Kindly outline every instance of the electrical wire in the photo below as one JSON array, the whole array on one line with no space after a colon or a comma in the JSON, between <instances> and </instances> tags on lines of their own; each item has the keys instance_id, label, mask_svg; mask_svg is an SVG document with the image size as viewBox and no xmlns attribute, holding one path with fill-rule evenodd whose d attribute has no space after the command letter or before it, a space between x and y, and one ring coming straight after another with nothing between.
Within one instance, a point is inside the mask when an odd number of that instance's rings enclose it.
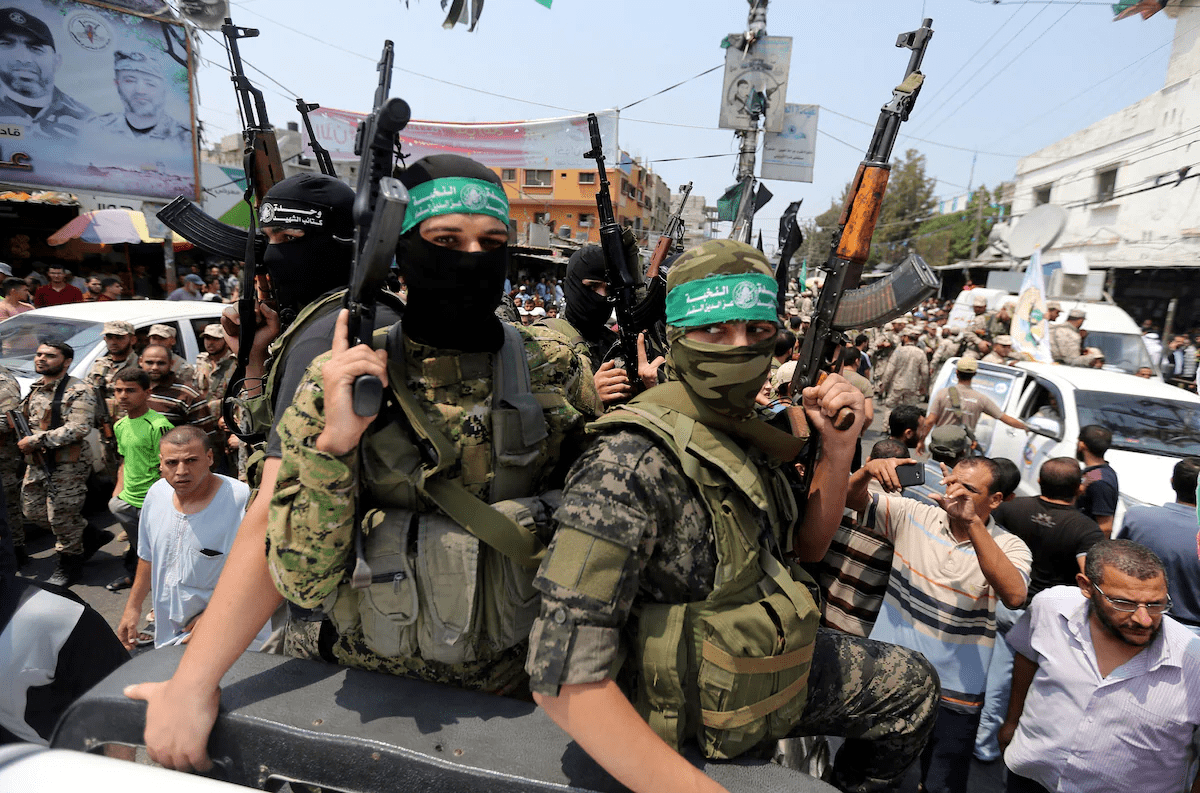
<instances>
[{"instance_id":1,"label":"electrical wire","mask_svg":"<svg viewBox=\"0 0 1200 793\"><path fill-rule=\"evenodd\" d=\"M699 78L717 70L723 68L724 64L718 64L718 65L704 71L690 78L685 79L659 91L620 107L619 110L623 111L631 107L672 90L691 81Z\"/></svg>"}]
</instances>

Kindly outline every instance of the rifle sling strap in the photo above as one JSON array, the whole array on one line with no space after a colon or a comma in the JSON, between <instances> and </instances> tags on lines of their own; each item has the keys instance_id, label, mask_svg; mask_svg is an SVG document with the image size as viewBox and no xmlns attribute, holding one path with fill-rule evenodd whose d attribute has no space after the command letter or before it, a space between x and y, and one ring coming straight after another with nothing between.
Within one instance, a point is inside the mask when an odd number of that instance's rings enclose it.
<instances>
[{"instance_id":1,"label":"rifle sling strap","mask_svg":"<svg viewBox=\"0 0 1200 793\"><path fill-rule=\"evenodd\" d=\"M52 399L48 426L43 423L43 429L50 430L60 427L63 423L62 410L62 403L67 384L69 377L64 373L56 385Z\"/></svg>"},{"instance_id":2,"label":"rifle sling strap","mask_svg":"<svg viewBox=\"0 0 1200 793\"><path fill-rule=\"evenodd\" d=\"M434 464L415 485L449 517L477 538L524 567L536 569L544 555L545 547L535 534L469 492L459 482L437 475L450 467L457 458L455 447L429 420L406 385L401 323L396 322L387 334L388 366L391 391L413 430L433 447ZM508 403L522 404L526 396L536 410L544 439L546 431L544 417L530 390L529 371L519 330L506 324L504 345L494 358L494 381L493 406L502 398ZM531 435L527 406L515 408L521 413L523 435ZM523 380L524 394L515 393L513 389Z\"/></svg>"}]
</instances>

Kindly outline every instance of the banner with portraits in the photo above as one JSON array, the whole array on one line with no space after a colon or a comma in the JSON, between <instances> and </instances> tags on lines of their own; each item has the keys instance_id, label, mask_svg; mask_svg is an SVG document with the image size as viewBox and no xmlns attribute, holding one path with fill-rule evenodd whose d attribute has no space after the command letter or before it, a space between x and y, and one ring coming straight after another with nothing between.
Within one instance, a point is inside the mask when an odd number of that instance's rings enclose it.
<instances>
[{"instance_id":1,"label":"banner with portraits","mask_svg":"<svg viewBox=\"0 0 1200 793\"><path fill-rule=\"evenodd\" d=\"M35 188L96 192L147 199L171 199L178 195L198 197L198 158L195 144L190 51L186 30L178 21L79 0L0 0L0 182Z\"/></svg>"}]
</instances>

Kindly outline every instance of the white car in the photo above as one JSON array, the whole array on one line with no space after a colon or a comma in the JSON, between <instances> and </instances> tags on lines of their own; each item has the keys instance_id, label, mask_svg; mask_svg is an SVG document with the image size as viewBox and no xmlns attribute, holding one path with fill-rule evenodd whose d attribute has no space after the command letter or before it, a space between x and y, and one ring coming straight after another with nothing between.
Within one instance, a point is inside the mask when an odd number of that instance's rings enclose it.
<instances>
[{"instance_id":1,"label":"white car","mask_svg":"<svg viewBox=\"0 0 1200 793\"><path fill-rule=\"evenodd\" d=\"M1022 476L1017 495L1038 495L1037 475L1042 463L1053 457L1075 457L1079 428L1096 423L1113 432L1113 442L1105 458L1118 475L1120 502L1114 520L1114 536L1118 531L1126 508L1141 505L1159 505L1176 500L1169 481L1174 467L1180 458L1200 455L1200 396L1161 382L1112 371L1026 362L1009 366L981 362L971 387L991 398L1008 414L1020 419L1037 431L1017 430L983 415L975 433L985 456L1006 458L1017 464ZM950 360L937 374L931 394L954 382L955 359Z\"/></svg>"},{"instance_id":2,"label":"white car","mask_svg":"<svg viewBox=\"0 0 1200 793\"><path fill-rule=\"evenodd\" d=\"M175 353L193 363L202 348L198 337L207 324L218 322L225 304L201 301L131 300L79 303L31 310L0 322L0 364L8 368L17 378L25 394L37 376L33 368L33 358L38 345L45 340L63 341L70 345L75 353L70 375L83 379L94 360L107 351L103 336L103 325L105 321L123 320L131 323L143 342L152 324L164 324L176 328Z\"/></svg>"}]
</instances>

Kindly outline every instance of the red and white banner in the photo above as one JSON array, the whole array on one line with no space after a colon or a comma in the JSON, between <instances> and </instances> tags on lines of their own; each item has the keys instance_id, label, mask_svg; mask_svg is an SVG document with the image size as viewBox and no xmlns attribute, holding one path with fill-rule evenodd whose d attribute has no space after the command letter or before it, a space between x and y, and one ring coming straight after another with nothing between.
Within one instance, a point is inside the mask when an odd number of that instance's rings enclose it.
<instances>
[{"instance_id":1,"label":"red and white banner","mask_svg":"<svg viewBox=\"0 0 1200 793\"><path fill-rule=\"evenodd\" d=\"M537 169L594 169L594 162L582 156L591 149L586 115L528 121L493 123L474 123L411 121L399 135L403 153L411 156L409 161L432 154L449 153L470 157L486 166ZM333 161L355 161L359 158L353 152L357 126L366 115L322 107L309 113L317 141L328 150ZM616 110L597 112L608 168L616 168L618 114ZM312 152L307 131L303 133L302 150L308 155Z\"/></svg>"}]
</instances>

